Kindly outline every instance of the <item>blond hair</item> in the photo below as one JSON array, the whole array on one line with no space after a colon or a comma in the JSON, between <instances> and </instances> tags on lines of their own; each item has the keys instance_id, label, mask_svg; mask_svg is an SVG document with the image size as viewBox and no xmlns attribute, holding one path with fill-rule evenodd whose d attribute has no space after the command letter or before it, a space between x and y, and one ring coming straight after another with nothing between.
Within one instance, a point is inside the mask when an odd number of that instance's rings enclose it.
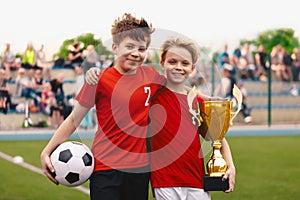
<instances>
[{"instance_id":1,"label":"blond hair","mask_svg":"<svg viewBox=\"0 0 300 200\"><path fill-rule=\"evenodd\" d=\"M192 58L192 62L194 65L197 61L199 57L199 51L195 44L195 43L190 40L176 37L172 37L168 39L161 45L161 61L164 61L165 59L166 54L169 50L170 48L175 47L180 47L185 49L189 52L190 52Z\"/></svg>"}]
</instances>

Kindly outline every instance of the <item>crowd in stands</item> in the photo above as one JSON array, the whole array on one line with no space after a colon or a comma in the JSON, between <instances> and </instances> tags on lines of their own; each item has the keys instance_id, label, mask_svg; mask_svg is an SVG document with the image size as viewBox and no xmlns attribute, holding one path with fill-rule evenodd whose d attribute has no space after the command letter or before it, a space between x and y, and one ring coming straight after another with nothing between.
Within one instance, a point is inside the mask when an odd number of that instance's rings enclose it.
<instances>
[{"instance_id":1,"label":"crowd in stands","mask_svg":"<svg viewBox=\"0 0 300 200\"><path fill-rule=\"evenodd\" d=\"M244 98L243 99L241 112L246 123L250 123L252 121L251 114L251 107L249 107L247 100L247 92L244 85L247 81L256 81L267 82L269 78L269 69L272 77L272 81L280 81L290 83L292 84L291 93L292 95L296 96L294 90L300 91L297 84L299 84L300 66L300 53L299 48L294 48L291 54L288 53L286 49L279 45L274 46L271 53L267 54L263 45L259 45L256 49L251 49L249 44L245 43L242 47L235 48L232 53L228 52L228 45L225 43L223 50L218 55L216 65L222 75L222 77L213 94L211 92L211 84L206 81L206 77L201 74L201 72L196 72L190 77L189 82L191 86L196 86L196 88L208 95L211 95L223 97L230 99L234 99L233 94L234 83L239 87L242 92Z\"/></svg>"},{"instance_id":2,"label":"crowd in stands","mask_svg":"<svg viewBox=\"0 0 300 200\"><path fill-rule=\"evenodd\" d=\"M6 114L10 109L19 108L13 101L11 97L21 97L33 103L30 105L31 111L42 112L49 116L48 121L48 126L59 126L62 121L66 118L71 111L74 101L73 97L76 95L76 90L79 91L84 82L83 74L92 67L102 65L93 45L89 45L83 50L84 44L80 42L76 42L69 47L69 52L67 61L58 59L56 63L48 63L44 50L44 45L41 45L39 49L35 49L32 43L28 43L24 51L21 56L17 56L11 49L11 45L8 42L1 54L0 73L0 112ZM204 93L211 95L221 96L232 99L232 92L233 84L243 86L245 80L268 82L268 71L270 68L272 75L272 80L288 82L299 82L300 66L300 53L299 48L295 48L290 55L281 45L274 46L271 53L267 54L263 45L259 45L254 51L249 44L245 43L243 46L235 48L232 53L228 52L227 43L221 52L219 52L217 62L215 63L222 73L225 79L221 80L221 87L217 87L213 94L209 93L210 88L209 83L200 73L196 72L191 75L189 82L191 86L195 86ZM74 93L66 95L63 88L64 78L64 74L59 74L55 77L51 77L53 66L58 65L65 67L74 69L75 80L76 84ZM242 112L246 123L251 122L251 108L247 107L246 96L247 92L243 87L244 97ZM86 127L90 127L94 116L92 111L81 126ZM9 88L9 82L14 82L17 86L13 91Z\"/></svg>"},{"instance_id":3,"label":"crowd in stands","mask_svg":"<svg viewBox=\"0 0 300 200\"><path fill-rule=\"evenodd\" d=\"M83 51L83 44L79 42L75 42L70 49L70 52L67 60L62 63L63 67L74 69L74 79L76 87L74 92L66 94L63 86L65 78L63 73L59 73L55 77L51 77L53 64L47 62L43 44L38 50L34 48L32 43L28 43L22 55L18 56L11 50L11 46L8 42L1 54L0 66L0 113L7 114L10 110L23 113L26 108L25 104L29 103L29 112L39 112L48 115L47 125L52 127L56 127L60 125L64 119L68 116L72 109L74 97L80 89L84 81L84 77L79 80L79 74L82 74L90 68L99 64L99 58L95 50L93 45L88 45L86 51ZM14 98L24 99L23 102L14 103ZM91 120L87 125L83 124L84 127L91 127ZM10 88L10 83L14 85L13 89Z\"/></svg>"},{"instance_id":4,"label":"crowd in stands","mask_svg":"<svg viewBox=\"0 0 300 200\"><path fill-rule=\"evenodd\" d=\"M300 66L300 55L299 48L294 48L293 53L288 53L286 49L281 46L283 45L275 45L272 49L271 54L266 54L264 45L260 45L255 49L251 49L249 44L245 43L242 47L238 47L233 50L232 54L229 53L227 44L224 45L224 49L218 54L218 59L217 64L220 69L223 68L224 64L229 64L233 66L233 74L236 79L261 81L266 82L268 79L268 70L270 67L272 75L272 79L279 81L290 82L299 82Z\"/></svg>"}]
</instances>

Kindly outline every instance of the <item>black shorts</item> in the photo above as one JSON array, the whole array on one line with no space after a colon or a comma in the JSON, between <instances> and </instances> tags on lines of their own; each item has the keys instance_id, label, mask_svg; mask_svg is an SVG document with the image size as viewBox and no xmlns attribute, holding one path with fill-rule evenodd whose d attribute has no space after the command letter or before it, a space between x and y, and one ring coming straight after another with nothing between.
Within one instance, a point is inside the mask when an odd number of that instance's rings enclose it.
<instances>
[{"instance_id":1,"label":"black shorts","mask_svg":"<svg viewBox=\"0 0 300 200\"><path fill-rule=\"evenodd\" d=\"M93 200L100 200L98 199L105 200L148 200L149 180L150 174L149 172L137 173L133 173L116 170L103 170L101 171L94 172L90 178L90 199Z\"/></svg>"}]
</instances>

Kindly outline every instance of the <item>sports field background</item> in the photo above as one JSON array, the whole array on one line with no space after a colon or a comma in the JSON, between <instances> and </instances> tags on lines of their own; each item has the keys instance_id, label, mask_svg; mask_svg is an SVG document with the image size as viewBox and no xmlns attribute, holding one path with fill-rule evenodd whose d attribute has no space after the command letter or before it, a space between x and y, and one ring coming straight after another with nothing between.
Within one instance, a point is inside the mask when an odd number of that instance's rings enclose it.
<instances>
[{"instance_id":1,"label":"sports field background","mask_svg":"<svg viewBox=\"0 0 300 200\"><path fill-rule=\"evenodd\" d=\"M285 200L295 200L299 199L300 193L299 187L300 183L300 158L299 154L300 150L300 135L289 136L287 133L282 133L283 136L229 136L227 139L230 145L237 172L235 189L233 193L227 194L220 192L211 192L213 200L221 199L240 200L256 199ZM73 188L66 187L61 185L57 186L53 184L44 176L30 171L15 164L0 158L0 200L51 200L64 200L68 199L77 200L89 199L89 196ZM11 156L21 155L26 162L40 168L40 162L39 157L40 153L46 144L48 140L30 140L26 141L0 141L0 151ZM88 182L83 185L88 188Z\"/></svg>"}]
</instances>

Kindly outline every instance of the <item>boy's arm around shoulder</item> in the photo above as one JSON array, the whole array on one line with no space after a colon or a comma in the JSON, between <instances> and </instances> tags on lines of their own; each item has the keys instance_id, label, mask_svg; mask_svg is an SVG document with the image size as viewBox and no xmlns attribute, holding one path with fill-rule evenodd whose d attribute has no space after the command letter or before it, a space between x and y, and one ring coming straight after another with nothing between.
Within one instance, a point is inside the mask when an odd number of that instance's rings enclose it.
<instances>
[{"instance_id":1,"label":"boy's arm around shoulder","mask_svg":"<svg viewBox=\"0 0 300 200\"><path fill-rule=\"evenodd\" d=\"M90 85L96 85L98 82L99 76L101 71L100 69L96 67L93 67L89 69L86 73L85 78L86 82Z\"/></svg>"}]
</instances>

